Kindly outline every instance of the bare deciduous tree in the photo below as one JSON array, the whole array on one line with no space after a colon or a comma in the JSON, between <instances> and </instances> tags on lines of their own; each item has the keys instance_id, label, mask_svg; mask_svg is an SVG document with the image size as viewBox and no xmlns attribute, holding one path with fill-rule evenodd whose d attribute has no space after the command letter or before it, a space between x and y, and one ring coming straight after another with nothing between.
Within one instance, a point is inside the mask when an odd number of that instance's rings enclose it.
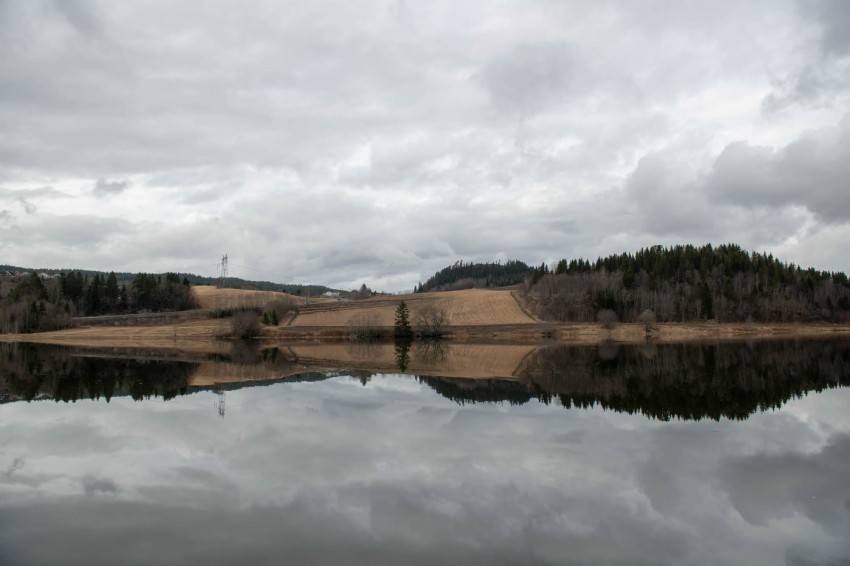
<instances>
[{"instance_id":1,"label":"bare deciduous tree","mask_svg":"<svg viewBox=\"0 0 850 566\"><path fill-rule=\"evenodd\" d=\"M444 304L429 304L419 309L414 319L417 332L421 338L438 339L445 333L445 329L448 323L448 307Z\"/></svg>"},{"instance_id":2,"label":"bare deciduous tree","mask_svg":"<svg viewBox=\"0 0 850 566\"><path fill-rule=\"evenodd\" d=\"M256 337L262 333L262 328L259 317L256 312L246 310L235 313L231 319L231 336L240 339L248 339Z\"/></svg>"},{"instance_id":3,"label":"bare deciduous tree","mask_svg":"<svg viewBox=\"0 0 850 566\"><path fill-rule=\"evenodd\" d=\"M656 321L656 316L654 311L650 309L646 309L640 314L637 321L644 325L646 333L651 332Z\"/></svg>"},{"instance_id":4,"label":"bare deciduous tree","mask_svg":"<svg viewBox=\"0 0 850 566\"><path fill-rule=\"evenodd\" d=\"M597 314L597 320L605 329L610 330L614 328L618 320L616 313L610 309L601 309Z\"/></svg>"},{"instance_id":5,"label":"bare deciduous tree","mask_svg":"<svg viewBox=\"0 0 850 566\"><path fill-rule=\"evenodd\" d=\"M364 340L378 338L380 335L380 327L378 323L377 316L373 313L360 313L353 316L348 320L347 325L349 336L355 339Z\"/></svg>"}]
</instances>

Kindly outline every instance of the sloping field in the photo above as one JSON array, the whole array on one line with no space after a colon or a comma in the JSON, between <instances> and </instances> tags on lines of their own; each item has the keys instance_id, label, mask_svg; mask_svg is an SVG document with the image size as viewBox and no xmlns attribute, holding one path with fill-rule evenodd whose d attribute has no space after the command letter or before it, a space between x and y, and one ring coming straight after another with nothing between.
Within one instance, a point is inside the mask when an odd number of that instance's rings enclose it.
<instances>
[{"instance_id":1,"label":"sloping field","mask_svg":"<svg viewBox=\"0 0 850 566\"><path fill-rule=\"evenodd\" d=\"M199 285L191 287L198 300L200 308L217 310L230 309L264 307L273 301L280 301L304 304L305 298L281 292L271 291L261 291L221 288ZM310 299L309 302L321 302L323 299Z\"/></svg>"},{"instance_id":2,"label":"sloping field","mask_svg":"<svg viewBox=\"0 0 850 566\"><path fill-rule=\"evenodd\" d=\"M459 291L417 294L391 297L380 297L354 302L339 302L304 306L292 322L290 326L331 326L344 327L357 317L367 315L372 317L371 325L393 327L396 308L403 299L408 306L413 324L419 312L428 307L435 307L447 313L447 326L485 326L511 324L535 324L535 320L523 311L509 290L472 289Z\"/></svg>"}]
</instances>

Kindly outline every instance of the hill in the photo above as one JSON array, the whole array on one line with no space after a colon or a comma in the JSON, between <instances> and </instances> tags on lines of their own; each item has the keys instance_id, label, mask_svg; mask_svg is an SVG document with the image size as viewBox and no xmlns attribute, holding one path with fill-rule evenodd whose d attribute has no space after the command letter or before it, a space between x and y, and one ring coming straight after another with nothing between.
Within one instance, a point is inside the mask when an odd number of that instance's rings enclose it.
<instances>
[{"instance_id":1,"label":"hill","mask_svg":"<svg viewBox=\"0 0 850 566\"><path fill-rule=\"evenodd\" d=\"M850 321L850 283L844 273L805 269L790 263L784 263L770 254L748 253L734 243L718 246L655 246L638 251L600 258L593 263L583 259L561 260L552 268L542 265L533 269L527 283L526 290L539 316L545 320L593 322L601 311L611 311L619 321L636 321L645 313L653 319L668 322L703 320L716 320L720 322L742 322L751 321L774 322Z\"/></svg>"},{"instance_id":2,"label":"hill","mask_svg":"<svg viewBox=\"0 0 850 566\"><path fill-rule=\"evenodd\" d=\"M268 281L250 280L234 277L227 277L227 288L239 289L282 292L297 296L319 296L327 292L344 292L343 290L331 288L321 285L308 285L288 283L276 283ZM110 274L114 273L119 284L130 284L138 273L125 272L110 272L94 270L63 268L32 268L0 264L0 276L6 273L13 273L33 272L59 276L62 273L76 273L91 281L96 275L106 279ZM219 283L219 278L203 276L187 272L174 272L181 280L186 279L191 285L213 285ZM165 276L166 272L152 274Z\"/></svg>"},{"instance_id":3,"label":"hill","mask_svg":"<svg viewBox=\"0 0 850 566\"><path fill-rule=\"evenodd\" d=\"M486 288L511 286L521 284L529 275L532 269L526 264L517 260L512 260L503 264L499 262L491 263L465 263L460 261L437 272L424 283L417 285L415 292L457 290L473 288Z\"/></svg>"}]
</instances>

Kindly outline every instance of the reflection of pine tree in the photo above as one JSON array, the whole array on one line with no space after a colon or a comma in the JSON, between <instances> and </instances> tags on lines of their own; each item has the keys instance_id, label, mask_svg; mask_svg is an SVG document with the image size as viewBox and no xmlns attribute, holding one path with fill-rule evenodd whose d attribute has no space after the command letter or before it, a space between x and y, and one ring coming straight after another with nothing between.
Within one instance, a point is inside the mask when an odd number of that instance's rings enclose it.
<instances>
[{"instance_id":1,"label":"reflection of pine tree","mask_svg":"<svg viewBox=\"0 0 850 566\"><path fill-rule=\"evenodd\" d=\"M407 338L399 338L395 340L395 360L398 368L403 374L406 370L410 360L409 352L412 341L409 337Z\"/></svg>"}]
</instances>

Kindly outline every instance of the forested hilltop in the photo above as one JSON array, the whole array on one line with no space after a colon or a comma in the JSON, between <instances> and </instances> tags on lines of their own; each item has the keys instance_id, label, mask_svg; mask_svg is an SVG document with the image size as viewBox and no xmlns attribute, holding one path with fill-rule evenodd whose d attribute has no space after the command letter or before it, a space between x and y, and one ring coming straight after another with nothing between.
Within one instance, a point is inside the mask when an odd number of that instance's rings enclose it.
<instances>
[{"instance_id":1,"label":"forested hilltop","mask_svg":"<svg viewBox=\"0 0 850 566\"><path fill-rule=\"evenodd\" d=\"M648 322L656 320L667 322L701 320L724 322L763 321L767 322L850 321L850 283L844 273L804 269L791 263L784 263L770 254L748 253L734 243L715 247L684 245L670 247L654 246L631 254L627 253L600 258L593 263L583 259L561 260L551 268L544 264L532 269L525 285L525 291L542 318L557 321L595 321L604 313L611 320Z\"/></svg>"},{"instance_id":2,"label":"forested hilltop","mask_svg":"<svg viewBox=\"0 0 850 566\"><path fill-rule=\"evenodd\" d=\"M415 292L458 290L463 289L489 287L498 287L516 285L524 282L531 272L531 268L526 264L517 260L511 260L503 264L499 262L487 263L465 263L460 261L437 272L424 283L416 286Z\"/></svg>"},{"instance_id":3,"label":"forested hilltop","mask_svg":"<svg viewBox=\"0 0 850 566\"><path fill-rule=\"evenodd\" d=\"M771 254L745 251L736 244L726 244L715 247L709 246L678 245L670 247L654 246L632 253L626 253L599 258L594 262L584 259L562 259L552 265L542 264L533 268L518 260L501 263L465 263L460 261L439 271L425 282L416 286L415 292L440 291L517 285L528 300L528 304L543 320L589 322L667 322L705 320L724 322L806 322L819 321L850 322L850 283L845 273L820 271L783 262Z\"/></svg>"}]
</instances>

